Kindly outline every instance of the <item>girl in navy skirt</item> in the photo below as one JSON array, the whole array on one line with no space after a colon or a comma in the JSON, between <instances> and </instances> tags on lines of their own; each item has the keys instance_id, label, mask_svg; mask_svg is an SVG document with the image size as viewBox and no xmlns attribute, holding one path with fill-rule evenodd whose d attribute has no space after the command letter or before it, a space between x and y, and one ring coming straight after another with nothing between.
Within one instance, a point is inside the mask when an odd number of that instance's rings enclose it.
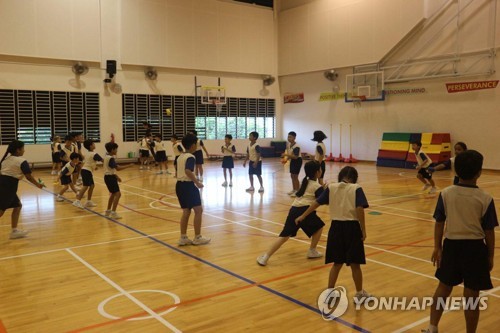
<instances>
[{"instance_id":1,"label":"girl in navy skirt","mask_svg":"<svg viewBox=\"0 0 500 333\"><path fill-rule=\"evenodd\" d=\"M203 152L204 150L208 158L209 154L202 140L198 138L197 138L196 145L196 149L194 153L195 158L196 162L196 168L195 172L197 179L201 182L203 182L203 167L204 161ZM197 137L197 132L196 130L192 130L190 133Z\"/></svg>"},{"instance_id":2,"label":"girl in navy skirt","mask_svg":"<svg viewBox=\"0 0 500 333\"><path fill-rule=\"evenodd\" d=\"M11 225L12 229L10 235L10 239L22 238L27 236L28 231L21 230L17 229L22 205L18 196L17 197L18 182L24 177L33 184L39 188L43 188L43 182L38 183L32 175L28 162L22 157L24 154L24 143L18 140L14 140L9 144L6 152L0 162L0 217L4 215L5 210L12 208L13 210L11 217Z\"/></svg>"},{"instance_id":3,"label":"girl in navy skirt","mask_svg":"<svg viewBox=\"0 0 500 333\"><path fill-rule=\"evenodd\" d=\"M57 175L61 168L60 149L61 144L61 140L60 136L54 136L52 140L51 146L52 158L52 170L51 175Z\"/></svg>"},{"instance_id":4,"label":"girl in navy skirt","mask_svg":"<svg viewBox=\"0 0 500 333\"><path fill-rule=\"evenodd\" d=\"M316 181L321 174L320 164L315 161L310 161L305 164L304 168L306 175L303 179L301 186L296 195L296 197L288 214L284 227L277 240L272 245L267 252L257 258L257 264L265 266L269 258L291 237L295 237L299 229L302 229L311 240L311 244L306 258L318 258L323 256L317 251L316 247L320 238L324 224L322 220L317 216L314 210L299 224L295 223L296 218L307 210L323 192L323 187Z\"/></svg>"},{"instance_id":5,"label":"girl in navy skirt","mask_svg":"<svg viewBox=\"0 0 500 333\"><path fill-rule=\"evenodd\" d=\"M326 170L325 157L326 152L326 148L323 142L327 137L322 131L318 130L319 131L314 131L312 141L316 141L317 143L315 150L315 154L310 156L315 160L320 163L322 172L321 177L319 178L319 182L322 186L324 184L323 181L324 175Z\"/></svg>"},{"instance_id":6,"label":"girl in navy skirt","mask_svg":"<svg viewBox=\"0 0 500 333\"><path fill-rule=\"evenodd\" d=\"M225 136L225 143L226 144L221 147L221 152L223 153L224 157L223 156L222 166L224 174L224 181L222 185L224 187L228 186L226 170L230 170L229 171L230 178L229 185L231 188L233 186L232 181L232 170L234 167L234 161L233 156L236 151L235 147L232 143L231 145L232 135L228 134L226 135Z\"/></svg>"},{"instance_id":7,"label":"girl in navy skirt","mask_svg":"<svg viewBox=\"0 0 500 333\"><path fill-rule=\"evenodd\" d=\"M334 288L341 269L344 264L351 267L352 274L356 289L356 293L355 298L361 302L372 296L363 290L362 272L360 266L366 263L363 241L366 239L365 216L363 210L369 206L365 195L361 187L357 184L358 174L355 168L348 166L342 169L338 176L338 183L330 183L323 193L309 208L309 209L295 220L299 223L322 204L329 204L330 212L330 217L332 221L328 236L325 263L334 263L330 271L328 288Z\"/></svg>"}]
</instances>

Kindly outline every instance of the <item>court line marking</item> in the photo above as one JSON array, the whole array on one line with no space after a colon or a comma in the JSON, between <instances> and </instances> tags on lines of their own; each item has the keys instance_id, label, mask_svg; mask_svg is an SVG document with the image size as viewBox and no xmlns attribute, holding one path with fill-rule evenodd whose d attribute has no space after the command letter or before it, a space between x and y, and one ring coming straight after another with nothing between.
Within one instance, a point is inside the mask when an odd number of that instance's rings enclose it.
<instances>
[{"instance_id":1,"label":"court line marking","mask_svg":"<svg viewBox=\"0 0 500 333\"><path fill-rule=\"evenodd\" d=\"M138 237L133 237L115 240L102 242L93 243L80 245L55 249L30 253L17 255L13 256L3 257L0 258L0 261L25 257L37 255L47 254L61 251L65 251L67 248L72 249L76 249L80 248L96 246L109 244L127 241L142 239L147 238L147 236L136 236ZM151 234L150 236L161 236L175 233L179 233L179 230L175 231L160 233ZM231 224L229 223L222 223L220 224L210 225L206 226L202 226L202 228L209 228L221 226ZM189 228L188 231L194 231L194 228Z\"/></svg>"},{"instance_id":2,"label":"court line marking","mask_svg":"<svg viewBox=\"0 0 500 333\"><path fill-rule=\"evenodd\" d=\"M102 279L126 297L145 311L152 317L168 328L172 331L178 333L182 332L174 326L143 303L105 275L98 270L93 266L75 253L70 249L66 249L67 252L79 261L90 270L92 271Z\"/></svg>"},{"instance_id":3,"label":"court line marking","mask_svg":"<svg viewBox=\"0 0 500 333\"><path fill-rule=\"evenodd\" d=\"M59 221L63 220L81 218L86 218L90 216L82 215L78 215L80 216L62 218L52 219L42 220L34 222L22 222L23 226L25 225L29 225L43 223L41 224L48 222ZM10 223L8 224L0 225L0 227L11 227Z\"/></svg>"}]
</instances>

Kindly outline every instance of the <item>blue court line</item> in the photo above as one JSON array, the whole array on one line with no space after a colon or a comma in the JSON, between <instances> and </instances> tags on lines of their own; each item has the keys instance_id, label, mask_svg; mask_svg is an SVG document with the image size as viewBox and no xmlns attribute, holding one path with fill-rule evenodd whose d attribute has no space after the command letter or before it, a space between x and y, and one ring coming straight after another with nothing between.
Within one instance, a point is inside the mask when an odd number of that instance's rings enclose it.
<instances>
[{"instance_id":1,"label":"blue court line","mask_svg":"<svg viewBox=\"0 0 500 333\"><path fill-rule=\"evenodd\" d=\"M104 218L112 222L128 229L131 231L141 235L157 243L177 252L209 266L245 282L249 284L256 285L256 287L260 288L284 299L292 302L314 312L319 315L321 315L320 310L308 304L302 302L292 297L273 289L257 283L240 275L215 264L180 249L130 226L113 219L98 212L85 208L83 209L87 211ZM363 333L369 333L371 332L339 318L335 318L331 321L335 321L350 328ZM46 192L54 194L46 189ZM70 201L69 199L64 199Z\"/></svg>"}]
</instances>

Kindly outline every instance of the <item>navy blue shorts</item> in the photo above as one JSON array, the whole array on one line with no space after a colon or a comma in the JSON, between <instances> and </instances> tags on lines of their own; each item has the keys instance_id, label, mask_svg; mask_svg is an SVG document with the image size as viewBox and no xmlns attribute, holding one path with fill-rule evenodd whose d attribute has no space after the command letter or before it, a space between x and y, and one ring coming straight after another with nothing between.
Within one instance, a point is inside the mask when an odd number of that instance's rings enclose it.
<instances>
[{"instance_id":1,"label":"navy blue shorts","mask_svg":"<svg viewBox=\"0 0 500 333\"><path fill-rule=\"evenodd\" d=\"M302 158L298 157L300 158L295 159L291 159L290 164L290 173L293 174L299 174L302 166Z\"/></svg>"},{"instance_id":2,"label":"navy blue shorts","mask_svg":"<svg viewBox=\"0 0 500 333\"><path fill-rule=\"evenodd\" d=\"M192 181L177 181L176 186L176 194L181 208L186 209L191 209L197 206L201 206L201 198L199 190Z\"/></svg>"},{"instance_id":3,"label":"navy blue shorts","mask_svg":"<svg viewBox=\"0 0 500 333\"><path fill-rule=\"evenodd\" d=\"M283 229L279 236L280 237L295 237L299 229L302 229L306 235L310 238L319 230L325 225L323 221L317 216L316 211L314 211L310 214L298 225L295 223L295 219L304 213L310 206L306 206L296 207L292 206L289 212Z\"/></svg>"},{"instance_id":4,"label":"navy blue shorts","mask_svg":"<svg viewBox=\"0 0 500 333\"><path fill-rule=\"evenodd\" d=\"M362 239L362 231L359 222L350 220L352 221L333 221L329 230L327 244L325 259L325 263L327 264L332 262L338 264L343 263L348 265L353 264L366 264L364 245Z\"/></svg>"},{"instance_id":5,"label":"navy blue shorts","mask_svg":"<svg viewBox=\"0 0 500 333\"><path fill-rule=\"evenodd\" d=\"M224 156L223 159L222 164L222 168L227 168L231 169L234 168L234 161L232 156Z\"/></svg>"},{"instance_id":6,"label":"navy blue shorts","mask_svg":"<svg viewBox=\"0 0 500 333\"><path fill-rule=\"evenodd\" d=\"M60 179L61 185L68 185L72 183L72 176L70 175L62 175Z\"/></svg>"},{"instance_id":7,"label":"navy blue shorts","mask_svg":"<svg viewBox=\"0 0 500 333\"><path fill-rule=\"evenodd\" d=\"M2 175L0 175L0 210L5 211L6 209L13 208L22 207L19 197L17 196L17 192L19 180L13 177Z\"/></svg>"},{"instance_id":8,"label":"navy blue shorts","mask_svg":"<svg viewBox=\"0 0 500 333\"><path fill-rule=\"evenodd\" d=\"M204 159L202 150L196 150L193 155L194 155L196 162L196 164L201 165L199 164L204 164Z\"/></svg>"},{"instance_id":9,"label":"navy blue shorts","mask_svg":"<svg viewBox=\"0 0 500 333\"><path fill-rule=\"evenodd\" d=\"M58 152L53 152L52 155L52 162L55 163L60 163L61 161L60 157L60 153Z\"/></svg>"},{"instance_id":10,"label":"navy blue shorts","mask_svg":"<svg viewBox=\"0 0 500 333\"><path fill-rule=\"evenodd\" d=\"M158 162L166 162L167 160L167 158L166 151L157 151L155 155L155 161Z\"/></svg>"},{"instance_id":11,"label":"navy blue shorts","mask_svg":"<svg viewBox=\"0 0 500 333\"><path fill-rule=\"evenodd\" d=\"M81 170L82 182L83 186L90 186L94 185L93 176L92 172L88 170L84 169Z\"/></svg>"},{"instance_id":12,"label":"navy blue shorts","mask_svg":"<svg viewBox=\"0 0 500 333\"><path fill-rule=\"evenodd\" d=\"M120 192L120 189L118 184L118 180L116 176L114 175L105 175L104 178L104 180L109 192L113 194L114 193Z\"/></svg>"},{"instance_id":13,"label":"navy blue shorts","mask_svg":"<svg viewBox=\"0 0 500 333\"><path fill-rule=\"evenodd\" d=\"M432 174L428 172L427 168L422 168L418 170L418 174L422 175L424 179L432 179Z\"/></svg>"},{"instance_id":14,"label":"navy blue shorts","mask_svg":"<svg viewBox=\"0 0 500 333\"><path fill-rule=\"evenodd\" d=\"M444 284L450 286L456 286L463 282L465 287L474 290L487 290L493 288L490 277L488 257L488 250L486 245L482 239L476 240L452 240L444 238L440 268L436 270L435 276Z\"/></svg>"},{"instance_id":15,"label":"navy blue shorts","mask_svg":"<svg viewBox=\"0 0 500 333\"><path fill-rule=\"evenodd\" d=\"M319 178L323 179L325 174L326 168L325 160L324 162L323 160L320 164L321 172L321 177Z\"/></svg>"},{"instance_id":16,"label":"navy blue shorts","mask_svg":"<svg viewBox=\"0 0 500 333\"><path fill-rule=\"evenodd\" d=\"M258 161L256 167L253 167L254 163L251 161L249 161L249 175L259 175L259 177L262 173L262 161Z\"/></svg>"},{"instance_id":17,"label":"navy blue shorts","mask_svg":"<svg viewBox=\"0 0 500 333\"><path fill-rule=\"evenodd\" d=\"M140 149L140 157L149 157L150 155L150 151L148 150L146 150Z\"/></svg>"}]
</instances>

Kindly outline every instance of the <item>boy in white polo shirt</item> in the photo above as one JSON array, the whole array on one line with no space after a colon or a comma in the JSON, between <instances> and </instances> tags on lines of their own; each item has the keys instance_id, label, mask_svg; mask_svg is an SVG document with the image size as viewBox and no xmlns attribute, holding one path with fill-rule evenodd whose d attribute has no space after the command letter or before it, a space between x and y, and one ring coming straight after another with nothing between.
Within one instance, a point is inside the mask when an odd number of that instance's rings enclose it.
<instances>
[{"instance_id":1,"label":"boy in white polo shirt","mask_svg":"<svg viewBox=\"0 0 500 333\"><path fill-rule=\"evenodd\" d=\"M264 191L262 176L262 163L260 146L256 142L259 136L258 132L253 131L249 135L249 139L250 143L246 150L247 154L243 166L246 167L246 162L249 161L249 173L250 187L245 191L250 192L254 192L253 179L253 175L256 175L258 179L260 184L259 193L263 193Z\"/></svg>"},{"instance_id":2,"label":"boy in white polo shirt","mask_svg":"<svg viewBox=\"0 0 500 333\"><path fill-rule=\"evenodd\" d=\"M415 141L411 143L411 144L414 151L417 162L418 163L416 168L418 172L417 177L424 185L422 189L425 192L429 187L431 188L429 192L431 194L435 193L436 189L435 184L432 178L432 173L428 169L432 163L432 161L426 153L421 150L422 144L420 141Z\"/></svg>"},{"instance_id":3,"label":"boy in white polo shirt","mask_svg":"<svg viewBox=\"0 0 500 333\"><path fill-rule=\"evenodd\" d=\"M464 291L463 295L467 303L472 304L478 300L480 290L485 290L493 288L490 276L494 261L495 235L494 229L498 224L493 197L477 187L476 183L481 174L483 157L478 151L468 150L455 157L455 170L459 178L459 183L446 188L441 192L435 210L434 217L436 221L434 241L435 245L432 257L433 264L437 266L436 275L440 282L434 294L429 327L422 332L433 333L438 332L438 324L444 309L443 305L455 286L464 283ZM467 333L476 332L479 318L479 305L476 308L464 309Z\"/></svg>"}]
</instances>

